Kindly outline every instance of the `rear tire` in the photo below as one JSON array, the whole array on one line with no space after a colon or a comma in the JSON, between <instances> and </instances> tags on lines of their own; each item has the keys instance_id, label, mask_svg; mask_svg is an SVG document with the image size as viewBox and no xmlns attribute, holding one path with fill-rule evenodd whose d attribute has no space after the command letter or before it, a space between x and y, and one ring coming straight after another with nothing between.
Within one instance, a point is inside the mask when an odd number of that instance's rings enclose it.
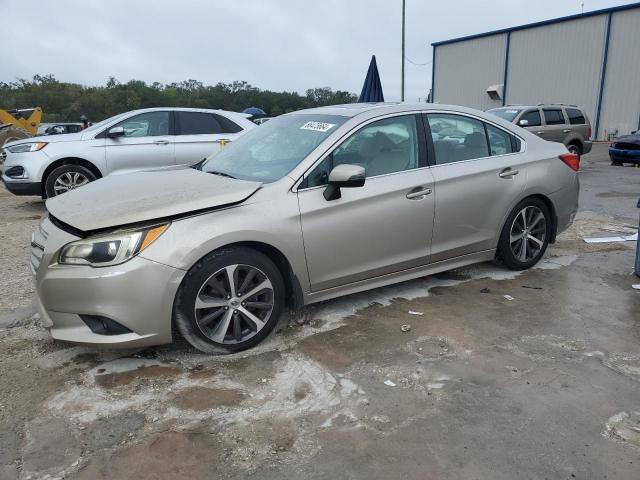
<instances>
[{"instance_id":1,"label":"rear tire","mask_svg":"<svg viewBox=\"0 0 640 480\"><path fill-rule=\"evenodd\" d=\"M0 148L6 143L17 140L20 140L32 137L30 133L24 130L14 127L7 127L0 130Z\"/></svg>"},{"instance_id":2,"label":"rear tire","mask_svg":"<svg viewBox=\"0 0 640 480\"><path fill-rule=\"evenodd\" d=\"M45 181L45 193L47 198L51 198L96 180L95 174L90 170L84 166L72 164L66 164L54 169L47 177Z\"/></svg>"},{"instance_id":3,"label":"rear tire","mask_svg":"<svg viewBox=\"0 0 640 480\"><path fill-rule=\"evenodd\" d=\"M576 143L570 143L567 147L568 151L577 155L580 156L582 155L582 149L580 145Z\"/></svg>"},{"instance_id":4,"label":"rear tire","mask_svg":"<svg viewBox=\"0 0 640 480\"><path fill-rule=\"evenodd\" d=\"M225 354L247 349L260 343L273 329L277 324L283 311L285 302L285 286L279 269L267 256L255 250L244 247L223 248L206 256L190 269L182 283L177 294L174 311L174 321L178 331L193 347L205 353L216 354Z\"/></svg>"},{"instance_id":5,"label":"rear tire","mask_svg":"<svg viewBox=\"0 0 640 480\"><path fill-rule=\"evenodd\" d=\"M548 207L544 202L536 198L528 198L519 203L510 214L507 219L501 233L496 254L496 262L512 270L524 270L530 268L538 262L544 254L548 245L552 230L551 217Z\"/></svg>"}]
</instances>

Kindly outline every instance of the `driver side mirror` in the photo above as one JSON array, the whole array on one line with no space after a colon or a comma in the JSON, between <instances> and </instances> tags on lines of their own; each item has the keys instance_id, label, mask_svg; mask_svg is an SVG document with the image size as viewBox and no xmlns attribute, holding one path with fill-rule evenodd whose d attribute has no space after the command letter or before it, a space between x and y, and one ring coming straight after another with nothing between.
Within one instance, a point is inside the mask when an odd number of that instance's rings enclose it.
<instances>
[{"instance_id":1,"label":"driver side mirror","mask_svg":"<svg viewBox=\"0 0 640 480\"><path fill-rule=\"evenodd\" d=\"M524 119L520 119L522 120L519 120L518 125L522 127L527 127L529 124L528 120Z\"/></svg>"},{"instance_id":2,"label":"driver side mirror","mask_svg":"<svg viewBox=\"0 0 640 480\"><path fill-rule=\"evenodd\" d=\"M122 136L125 134L124 129L122 126L117 126L110 129L109 130L107 134L107 137L112 138L114 138Z\"/></svg>"},{"instance_id":3,"label":"driver side mirror","mask_svg":"<svg viewBox=\"0 0 640 480\"><path fill-rule=\"evenodd\" d=\"M325 199L328 201L335 200L341 198L341 188L352 188L365 186L365 168L361 166L348 164L343 164L335 167L330 171L328 184L323 194Z\"/></svg>"}]
</instances>

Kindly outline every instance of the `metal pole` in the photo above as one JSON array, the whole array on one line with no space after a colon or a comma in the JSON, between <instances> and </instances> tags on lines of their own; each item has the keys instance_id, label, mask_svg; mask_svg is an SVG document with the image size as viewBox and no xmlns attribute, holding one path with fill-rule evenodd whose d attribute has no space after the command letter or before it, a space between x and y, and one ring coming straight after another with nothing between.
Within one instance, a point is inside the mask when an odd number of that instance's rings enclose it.
<instances>
[{"instance_id":1,"label":"metal pole","mask_svg":"<svg viewBox=\"0 0 640 480\"><path fill-rule=\"evenodd\" d=\"M401 101L405 101L405 1L407 0L402 0L402 56L401 79Z\"/></svg>"}]
</instances>

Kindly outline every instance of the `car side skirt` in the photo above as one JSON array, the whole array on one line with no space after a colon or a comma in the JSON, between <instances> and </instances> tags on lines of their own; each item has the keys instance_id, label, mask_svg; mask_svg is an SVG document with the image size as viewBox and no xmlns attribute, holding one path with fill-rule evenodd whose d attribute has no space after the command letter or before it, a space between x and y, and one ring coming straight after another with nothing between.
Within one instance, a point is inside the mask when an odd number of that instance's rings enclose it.
<instances>
[{"instance_id":1,"label":"car side skirt","mask_svg":"<svg viewBox=\"0 0 640 480\"><path fill-rule=\"evenodd\" d=\"M406 281L469 265L494 260L496 249L492 249L470 254L460 256L419 267L412 268L362 281L352 283L341 286L323 290L316 292L309 292L304 294L304 301L305 305L327 300L338 297Z\"/></svg>"}]
</instances>

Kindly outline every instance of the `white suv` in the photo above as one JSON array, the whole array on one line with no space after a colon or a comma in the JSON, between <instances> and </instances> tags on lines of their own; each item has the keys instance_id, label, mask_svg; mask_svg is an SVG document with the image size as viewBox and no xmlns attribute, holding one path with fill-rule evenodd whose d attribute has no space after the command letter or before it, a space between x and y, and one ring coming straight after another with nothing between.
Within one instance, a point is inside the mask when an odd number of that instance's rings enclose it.
<instances>
[{"instance_id":1,"label":"white suv","mask_svg":"<svg viewBox=\"0 0 640 480\"><path fill-rule=\"evenodd\" d=\"M105 176L142 170L194 164L209 156L256 125L240 113L218 110L175 108L150 108L120 114L98 123L79 133L37 137L6 143L0 153L0 168L2 179L8 190L17 195L40 195L44 197L52 197Z\"/></svg>"}]
</instances>

